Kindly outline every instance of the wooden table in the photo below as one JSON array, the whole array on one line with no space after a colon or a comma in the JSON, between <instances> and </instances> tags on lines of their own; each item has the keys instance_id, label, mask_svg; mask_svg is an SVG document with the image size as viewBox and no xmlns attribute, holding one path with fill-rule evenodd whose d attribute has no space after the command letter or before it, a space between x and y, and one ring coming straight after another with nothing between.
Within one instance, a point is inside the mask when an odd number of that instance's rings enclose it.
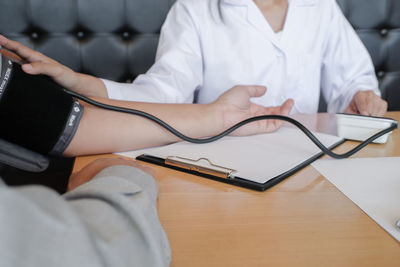
<instances>
[{"instance_id":1,"label":"wooden table","mask_svg":"<svg viewBox=\"0 0 400 267\"><path fill-rule=\"evenodd\" d=\"M172 266L400 266L400 244L378 225L350 200L312 167L308 166L283 182L264 192L259 192L237 187L164 168L151 165L156 169L156 176L159 186L159 218L169 238L173 255ZM396 130L385 145L374 144L369 145L352 157L381 157L400 156L400 131ZM324 133L335 133L336 127L333 115L327 114L295 116L311 128ZM75 171L83 166L96 158L110 155L79 157L76 162ZM339 147L335 152L343 152L354 146L356 142L348 142ZM389 112L387 116L400 121L400 112Z\"/></svg>"}]
</instances>

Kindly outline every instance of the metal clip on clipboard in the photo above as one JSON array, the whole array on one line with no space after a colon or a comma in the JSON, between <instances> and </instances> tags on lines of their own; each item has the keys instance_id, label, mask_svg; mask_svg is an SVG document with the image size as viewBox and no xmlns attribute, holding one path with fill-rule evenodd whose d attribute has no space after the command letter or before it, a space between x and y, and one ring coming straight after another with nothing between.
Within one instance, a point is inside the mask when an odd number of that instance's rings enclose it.
<instances>
[{"instance_id":1,"label":"metal clip on clipboard","mask_svg":"<svg viewBox=\"0 0 400 267\"><path fill-rule=\"evenodd\" d=\"M205 158L200 158L196 160L191 159L177 156L168 156L165 160L165 164L189 170L222 178L229 179L233 179L234 177L233 173L237 171L236 170L217 165L212 163L209 159ZM209 166L203 166L204 162Z\"/></svg>"}]
</instances>

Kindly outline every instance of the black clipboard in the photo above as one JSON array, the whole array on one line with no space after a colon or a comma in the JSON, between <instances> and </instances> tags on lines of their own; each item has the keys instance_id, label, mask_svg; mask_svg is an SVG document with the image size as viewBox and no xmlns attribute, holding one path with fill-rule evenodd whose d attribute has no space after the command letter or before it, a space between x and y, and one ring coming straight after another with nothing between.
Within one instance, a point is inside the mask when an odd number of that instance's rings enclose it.
<instances>
[{"instance_id":1,"label":"black clipboard","mask_svg":"<svg viewBox=\"0 0 400 267\"><path fill-rule=\"evenodd\" d=\"M180 157L171 156L171 158L162 158L150 155L151 154L143 154L135 158L138 160L150 163L168 168L187 173L206 178L225 183L250 189L260 191L264 191L273 186L279 183L310 164L325 154L320 152L308 158L296 166L270 179L264 183L259 183L242 177L234 176L232 173L232 169L221 166L215 165L206 158L196 159L196 160L184 158L180 158L185 160L180 161L176 159ZM200 160L207 160L211 165L219 167L226 170L217 170L214 168L205 168L195 164ZM331 149L335 148L346 141L343 139L328 147ZM186 160L192 161L191 164Z\"/></svg>"}]
</instances>

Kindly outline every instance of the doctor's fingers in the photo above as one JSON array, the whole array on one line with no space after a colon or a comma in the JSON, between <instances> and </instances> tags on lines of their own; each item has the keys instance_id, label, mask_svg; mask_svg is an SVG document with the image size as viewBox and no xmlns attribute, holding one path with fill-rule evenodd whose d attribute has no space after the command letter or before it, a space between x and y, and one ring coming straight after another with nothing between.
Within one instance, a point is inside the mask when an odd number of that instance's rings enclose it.
<instances>
[{"instance_id":1,"label":"doctor's fingers","mask_svg":"<svg viewBox=\"0 0 400 267\"><path fill-rule=\"evenodd\" d=\"M385 112L386 113L388 105L387 106L387 102L375 94L371 92L371 93L367 95L367 100L369 104L370 111L370 115L375 116L384 116Z\"/></svg>"},{"instance_id":2,"label":"doctor's fingers","mask_svg":"<svg viewBox=\"0 0 400 267\"><path fill-rule=\"evenodd\" d=\"M374 93L371 91L365 91L363 92L358 92L355 96L355 97L354 101L357 108L358 113L362 115L377 116L382 116L385 114L387 107L387 103Z\"/></svg>"},{"instance_id":3,"label":"doctor's fingers","mask_svg":"<svg viewBox=\"0 0 400 267\"><path fill-rule=\"evenodd\" d=\"M34 75L41 74L51 77L54 81L67 88L72 88L77 82L77 78L76 73L67 67L56 62L35 62L22 65L22 68L26 73Z\"/></svg>"},{"instance_id":4,"label":"doctor's fingers","mask_svg":"<svg viewBox=\"0 0 400 267\"><path fill-rule=\"evenodd\" d=\"M357 92L354 100L358 113L362 115L366 115L366 116L370 115L370 111L371 107L369 102L368 100L367 93L365 92Z\"/></svg>"},{"instance_id":5,"label":"doctor's fingers","mask_svg":"<svg viewBox=\"0 0 400 267\"><path fill-rule=\"evenodd\" d=\"M343 111L345 112L343 113L356 114L358 113L356 105L353 99L349 104L347 108Z\"/></svg>"},{"instance_id":6,"label":"doctor's fingers","mask_svg":"<svg viewBox=\"0 0 400 267\"><path fill-rule=\"evenodd\" d=\"M36 51L31 49L20 43L6 38L2 35L0 35L0 45L5 48L15 53L20 57L25 60L30 62L41 61L47 61L51 60L51 59Z\"/></svg>"},{"instance_id":7,"label":"doctor's fingers","mask_svg":"<svg viewBox=\"0 0 400 267\"><path fill-rule=\"evenodd\" d=\"M371 106L370 110L370 115L375 116L384 116L387 110L387 106L388 106L386 101L377 96L370 100Z\"/></svg>"},{"instance_id":8,"label":"doctor's fingers","mask_svg":"<svg viewBox=\"0 0 400 267\"><path fill-rule=\"evenodd\" d=\"M379 106L378 116L384 116L386 113L388 109L388 105L387 101L386 101L382 99L381 100L381 104Z\"/></svg>"}]
</instances>

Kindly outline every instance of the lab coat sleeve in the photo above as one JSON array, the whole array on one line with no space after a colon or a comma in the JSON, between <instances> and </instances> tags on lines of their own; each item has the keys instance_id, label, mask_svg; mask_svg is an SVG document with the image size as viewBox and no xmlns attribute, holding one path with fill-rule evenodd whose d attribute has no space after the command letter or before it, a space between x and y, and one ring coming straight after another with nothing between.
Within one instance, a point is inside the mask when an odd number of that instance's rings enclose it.
<instances>
[{"instance_id":1,"label":"lab coat sleeve","mask_svg":"<svg viewBox=\"0 0 400 267\"><path fill-rule=\"evenodd\" d=\"M111 81L103 80L105 84L110 98L124 100L151 102L176 103L193 103L195 90L202 86L203 68L202 57L200 47L200 42L197 29L192 16L183 1L177 1L171 9L161 30L160 37L155 64L150 68L146 74L139 75L132 84L119 84Z\"/></svg>"},{"instance_id":2,"label":"lab coat sleeve","mask_svg":"<svg viewBox=\"0 0 400 267\"><path fill-rule=\"evenodd\" d=\"M62 196L51 190L42 186L27 186L16 188L11 188L0 184L0 255L2 266L155 266L169 266L171 258L170 249L167 238L160 224L156 208L157 190L155 181L150 175L136 168L128 166L112 166L103 170L89 182Z\"/></svg>"},{"instance_id":3,"label":"lab coat sleeve","mask_svg":"<svg viewBox=\"0 0 400 267\"><path fill-rule=\"evenodd\" d=\"M350 102L357 91L366 90L372 90L379 96L378 82L375 73L374 67L370 56L367 50L350 24L343 15L335 0L330 0L329 10L330 14L330 18L325 49L323 56L323 61L321 73L321 82L322 92L328 105L328 112L343 112Z\"/></svg>"}]
</instances>

